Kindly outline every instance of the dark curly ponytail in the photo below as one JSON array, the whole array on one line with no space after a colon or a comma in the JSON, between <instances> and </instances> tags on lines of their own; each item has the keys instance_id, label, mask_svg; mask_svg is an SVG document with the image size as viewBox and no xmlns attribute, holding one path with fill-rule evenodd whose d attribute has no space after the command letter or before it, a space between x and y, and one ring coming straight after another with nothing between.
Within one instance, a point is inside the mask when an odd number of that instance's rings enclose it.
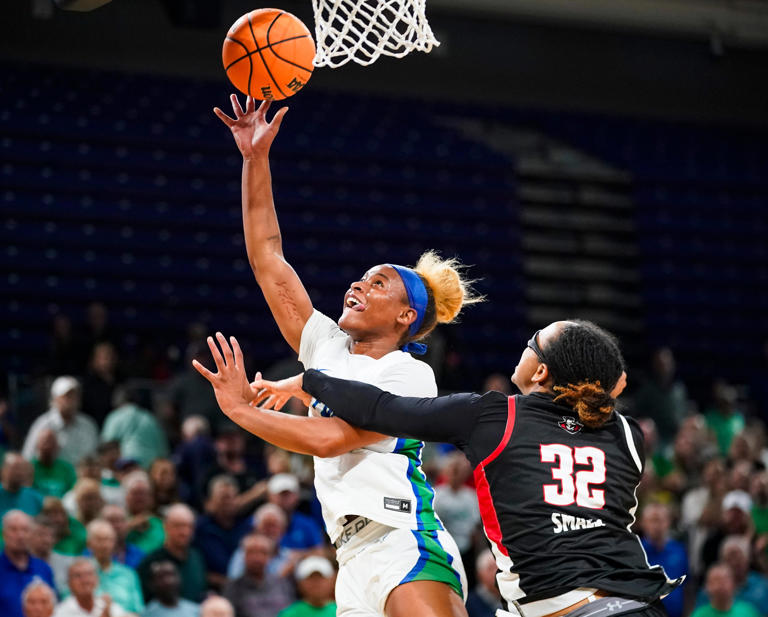
<instances>
[{"instance_id":1,"label":"dark curly ponytail","mask_svg":"<svg viewBox=\"0 0 768 617\"><path fill-rule=\"evenodd\" d=\"M625 363L615 337L592 322L580 320L569 320L564 327L559 336L551 341L544 350L547 366L554 382L553 389L557 394L554 401L564 401L576 411L580 422L589 427L596 428L603 425L611 416L615 407L615 400L610 394L625 369Z\"/></svg>"}]
</instances>

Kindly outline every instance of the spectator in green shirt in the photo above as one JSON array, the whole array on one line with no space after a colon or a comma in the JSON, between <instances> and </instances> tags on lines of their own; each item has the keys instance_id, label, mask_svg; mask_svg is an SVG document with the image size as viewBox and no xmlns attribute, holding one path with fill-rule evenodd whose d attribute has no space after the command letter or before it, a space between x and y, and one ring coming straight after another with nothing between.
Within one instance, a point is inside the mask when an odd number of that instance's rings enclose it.
<instances>
[{"instance_id":1,"label":"spectator in green shirt","mask_svg":"<svg viewBox=\"0 0 768 617\"><path fill-rule=\"evenodd\" d=\"M153 496L150 481L145 471L138 470L128 474L123 480L122 484L125 491L125 503L127 512L129 516L128 525L130 530L127 537L127 542L135 545L147 555L162 546L165 538L162 522L153 512Z\"/></svg>"},{"instance_id":2,"label":"spectator in green shirt","mask_svg":"<svg viewBox=\"0 0 768 617\"><path fill-rule=\"evenodd\" d=\"M76 519L68 515L61 501L57 498L51 496L44 498L42 512L53 525L56 532L56 543L53 549L58 553L77 556L82 554L86 547L86 536L85 527Z\"/></svg>"},{"instance_id":3,"label":"spectator in green shirt","mask_svg":"<svg viewBox=\"0 0 768 617\"><path fill-rule=\"evenodd\" d=\"M139 399L140 393L135 389L130 389L125 394L126 402L108 414L105 420L101 434L101 442L118 441L120 445L120 452L122 457L137 460L144 469L148 469L152 462L156 459L168 456L168 445L164 432L153 414L139 405Z\"/></svg>"},{"instance_id":4,"label":"spectator in green shirt","mask_svg":"<svg viewBox=\"0 0 768 617\"><path fill-rule=\"evenodd\" d=\"M18 452L8 451L3 458L3 464L0 473L0 517L10 510L19 510L33 517L39 513L42 507L43 498L38 491L25 485L27 478L27 468L28 464Z\"/></svg>"},{"instance_id":5,"label":"spectator in green shirt","mask_svg":"<svg viewBox=\"0 0 768 617\"><path fill-rule=\"evenodd\" d=\"M73 465L64 459L58 457L59 447L55 432L49 428L45 428L40 432L37 444L37 456L32 461L34 468L34 478L33 487L44 496L53 496L61 499L75 484L77 476Z\"/></svg>"},{"instance_id":6,"label":"spectator in green shirt","mask_svg":"<svg viewBox=\"0 0 768 617\"><path fill-rule=\"evenodd\" d=\"M722 563L716 563L707 572L705 585L707 594L709 598L709 603L697 608L690 617L760 617L760 613L750 603L734 600L735 586L733 574L730 568Z\"/></svg>"},{"instance_id":7,"label":"spectator in green shirt","mask_svg":"<svg viewBox=\"0 0 768 617\"><path fill-rule=\"evenodd\" d=\"M115 601L128 611L139 614L144 610L144 602L138 577L135 571L113 560L113 555L116 542L116 534L111 524L103 519L97 519L90 522L87 527L87 545L96 561L99 580L99 587L102 593L107 593Z\"/></svg>"},{"instance_id":8,"label":"spectator in green shirt","mask_svg":"<svg viewBox=\"0 0 768 617\"><path fill-rule=\"evenodd\" d=\"M295 569L295 574L300 600L292 604L278 613L278 617L336 617L336 604L333 600L335 577L335 571L329 560L323 557L315 556L310 556L301 561Z\"/></svg>"},{"instance_id":9,"label":"spectator in green shirt","mask_svg":"<svg viewBox=\"0 0 768 617\"><path fill-rule=\"evenodd\" d=\"M204 599L207 585L205 562L200 552L192 544L195 528L195 514L186 504L178 503L167 508L164 521L165 539L163 546L147 555L137 568L146 601L152 600L152 567L155 563L169 561L176 565L179 573L182 597L196 603Z\"/></svg>"},{"instance_id":10,"label":"spectator in green shirt","mask_svg":"<svg viewBox=\"0 0 768 617\"><path fill-rule=\"evenodd\" d=\"M737 409L737 392L734 387L722 381L718 381L713 385L714 405L704 413L709 429L714 433L720 454L724 456L728 455L733 438L744 429L745 425L744 417L741 411Z\"/></svg>"}]
</instances>

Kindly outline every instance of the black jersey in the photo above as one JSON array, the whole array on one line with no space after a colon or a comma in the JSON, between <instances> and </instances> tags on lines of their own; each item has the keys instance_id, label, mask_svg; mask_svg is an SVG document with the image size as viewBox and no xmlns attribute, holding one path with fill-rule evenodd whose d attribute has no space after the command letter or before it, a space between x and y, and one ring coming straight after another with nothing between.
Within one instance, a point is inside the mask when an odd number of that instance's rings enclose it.
<instances>
[{"instance_id":1,"label":"black jersey","mask_svg":"<svg viewBox=\"0 0 768 617\"><path fill-rule=\"evenodd\" d=\"M630 531L637 505L635 493L644 465L642 432L634 421L617 413L598 430L583 426L571 408L554 402L552 397L541 393L508 397L500 393L459 394L431 399L396 397L370 385L331 378L316 371L305 372L304 389L331 408L334 414L360 427L390 435L456 444L472 463L482 522L501 571L498 579L504 599L522 604L551 597L581 587L592 587L626 597L650 602L669 593L680 581L669 581L660 566L650 566L638 537Z\"/></svg>"}]
</instances>

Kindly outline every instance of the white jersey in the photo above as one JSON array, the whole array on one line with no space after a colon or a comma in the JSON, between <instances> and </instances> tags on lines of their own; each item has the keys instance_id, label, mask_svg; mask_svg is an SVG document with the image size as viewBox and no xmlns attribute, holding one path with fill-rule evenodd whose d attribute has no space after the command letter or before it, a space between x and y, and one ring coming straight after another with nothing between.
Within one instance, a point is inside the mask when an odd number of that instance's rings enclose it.
<instances>
[{"instance_id":1,"label":"white jersey","mask_svg":"<svg viewBox=\"0 0 768 617\"><path fill-rule=\"evenodd\" d=\"M420 467L423 441L388 437L378 442L336 457L314 459L316 489L328 535L334 543L341 532L347 515L360 515L392 527L419 530L443 530L442 526L433 509L434 493ZM302 331L299 358L306 369L315 368L335 377L366 382L399 396L433 397L438 394L432 367L399 350L394 351L377 360L368 356L349 353L350 338L332 319L315 310ZM309 411L311 416L331 416L333 412L314 398Z\"/></svg>"}]
</instances>

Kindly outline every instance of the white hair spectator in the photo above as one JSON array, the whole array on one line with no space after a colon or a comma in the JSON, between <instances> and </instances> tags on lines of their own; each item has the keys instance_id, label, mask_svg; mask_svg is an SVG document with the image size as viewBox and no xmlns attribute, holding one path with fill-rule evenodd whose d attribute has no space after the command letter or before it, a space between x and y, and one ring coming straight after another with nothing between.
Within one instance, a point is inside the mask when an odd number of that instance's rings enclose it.
<instances>
[{"instance_id":1,"label":"white hair spectator","mask_svg":"<svg viewBox=\"0 0 768 617\"><path fill-rule=\"evenodd\" d=\"M194 415L187 418L183 421L181 429L182 433L182 439L185 441L189 441L197 437L206 436L210 434L210 425L208 421L204 416L198 415Z\"/></svg>"}]
</instances>

